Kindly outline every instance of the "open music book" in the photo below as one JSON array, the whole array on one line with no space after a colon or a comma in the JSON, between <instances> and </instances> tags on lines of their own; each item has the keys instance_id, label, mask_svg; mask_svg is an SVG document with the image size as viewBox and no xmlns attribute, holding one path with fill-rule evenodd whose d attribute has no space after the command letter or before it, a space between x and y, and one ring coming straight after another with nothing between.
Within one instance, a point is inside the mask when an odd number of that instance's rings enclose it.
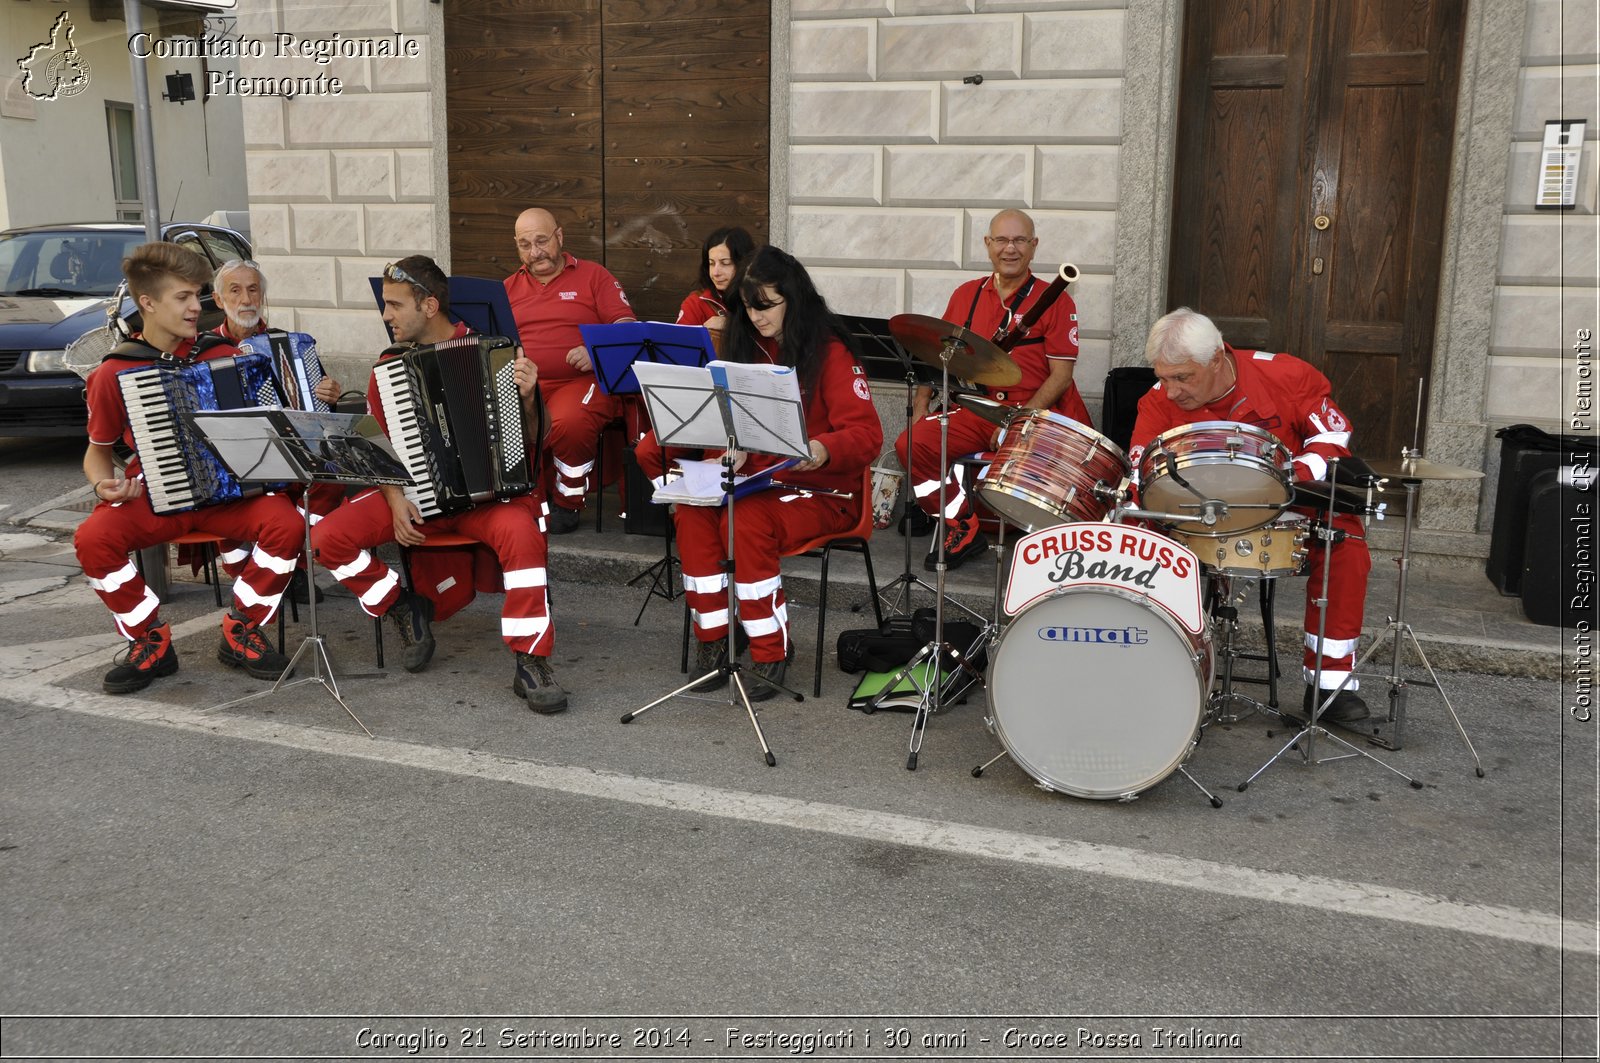
<instances>
[{"instance_id":1,"label":"open music book","mask_svg":"<svg viewBox=\"0 0 1600 1063\"><path fill-rule=\"evenodd\" d=\"M705 367L636 362L633 369L644 390L646 405L661 444L673 446L723 448L733 439L742 450L808 459L810 455L798 378L792 367L712 361Z\"/></svg>"},{"instance_id":2,"label":"open music book","mask_svg":"<svg viewBox=\"0 0 1600 1063\"><path fill-rule=\"evenodd\" d=\"M678 503L703 506L720 506L725 504L728 496L724 490L722 462L718 459L706 460L677 459L676 465L681 475L655 490L652 502L659 504ZM762 471L748 475L735 475L733 494L735 499L769 488L784 486L772 480L774 474L799 463L799 459L790 458Z\"/></svg>"}]
</instances>

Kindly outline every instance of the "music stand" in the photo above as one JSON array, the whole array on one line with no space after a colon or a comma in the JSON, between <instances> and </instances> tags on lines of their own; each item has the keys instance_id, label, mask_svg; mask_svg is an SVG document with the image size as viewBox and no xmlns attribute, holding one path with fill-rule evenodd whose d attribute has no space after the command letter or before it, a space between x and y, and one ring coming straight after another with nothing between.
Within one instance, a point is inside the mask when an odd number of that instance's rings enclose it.
<instances>
[{"instance_id":1,"label":"music stand","mask_svg":"<svg viewBox=\"0 0 1600 1063\"><path fill-rule=\"evenodd\" d=\"M703 326L634 321L609 324L580 324L579 329L590 356L600 390L608 395L637 396L641 390L634 367L637 362L702 367L717 357L709 333ZM672 524L669 516L666 523L662 558L630 579L627 585L632 586L647 578L651 581L634 623L638 625L652 598L658 596L672 602L677 596L673 567L677 562L672 552Z\"/></svg>"},{"instance_id":2,"label":"music stand","mask_svg":"<svg viewBox=\"0 0 1600 1063\"><path fill-rule=\"evenodd\" d=\"M886 319L845 316L841 318L850 334L858 341L859 357L869 380L890 383L903 383L906 389L905 410L908 456L911 451L914 427L914 395L918 386L931 386L939 380L939 374L933 367L912 357L894 337ZM879 599L892 612L913 613L913 589L919 587L931 593L937 593L936 588L913 572L910 527L911 510L916 506L910 469L904 470L902 505L904 564L903 572L878 590Z\"/></svg>"},{"instance_id":3,"label":"music stand","mask_svg":"<svg viewBox=\"0 0 1600 1063\"><path fill-rule=\"evenodd\" d=\"M727 505L725 571L728 618L723 664L665 695L620 717L626 725L644 712L722 675L728 683L728 705L742 704L756 734L768 767L777 765L746 690L734 638L739 621L734 543L738 493L731 455L735 450L809 459L810 452L797 378L792 369L716 362L706 368L638 362L635 367L651 420L661 444L696 448L723 447L723 503ZM754 672L754 678L803 702L803 695Z\"/></svg>"},{"instance_id":4,"label":"music stand","mask_svg":"<svg viewBox=\"0 0 1600 1063\"><path fill-rule=\"evenodd\" d=\"M413 482L371 415L249 408L222 411L186 412L181 415L240 482L287 482L409 486ZM323 637L318 630L315 595L308 601L308 631L282 674L271 688L215 706L217 710L273 694L286 687L314 682L322 686L370 738L372 734L340 694ZM311 520L309 507L303 507L305 553L311 559ZM287 682L303 657L311 657L312 674Z\"/></svg>"}]
</instances>

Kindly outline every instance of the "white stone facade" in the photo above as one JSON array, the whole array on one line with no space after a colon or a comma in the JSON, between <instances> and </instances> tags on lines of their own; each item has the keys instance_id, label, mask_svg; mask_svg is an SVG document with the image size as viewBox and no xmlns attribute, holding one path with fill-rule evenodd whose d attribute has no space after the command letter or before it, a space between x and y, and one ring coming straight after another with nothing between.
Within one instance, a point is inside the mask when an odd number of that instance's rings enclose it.
<instances>
[{"instance_id":1,"label":"white stone facade","mask_svg":"<svg viewBox=\"0 0 1600 1063\"><path fill-rule=\"evenodd\" d=\"M776 167L787 170L787 214L775 237L807 264L831 305L841 312L882 317L904 312L938 315L957 284L989 268L982 241L992 214L1005 207L1023 208L1034 218L1040 239L1034 272L1049 278L1067 260L1084 274L1071 291L1079 308L1081 349L1075 380L1094 407L1109 365L1124 61L1124 4L1034 0L789 0L786 24L777 4L775 35L788 34L788 148ZM774 110L774 137L781 135L783 116ZM982 74L981 85L962 81Z\"/></svg>"},{"instance_id":2,"label":"white stone facade","mask_svg":"<svg viewBox=\"0 0 1600 1063\"><path fill-rule=\"evenodd\" d=\"M251 217L256 255L268 277L272 323L316 335L323 358L348 387L362 387L369 365L388 341L368 280L389 261L412 254L429 254L449 271L441 7L426 0L365 0L329 5L282 0L240 5L237 32L243 39L273 42L275 32L293 33L304 39L392 39L396 33L416 44L416 57L335 57L323 65L303 56L242 58L240 77L298 78L323 74L340 79L340 93L245 97L243 102Z\"/></svg>"}]
</instances>

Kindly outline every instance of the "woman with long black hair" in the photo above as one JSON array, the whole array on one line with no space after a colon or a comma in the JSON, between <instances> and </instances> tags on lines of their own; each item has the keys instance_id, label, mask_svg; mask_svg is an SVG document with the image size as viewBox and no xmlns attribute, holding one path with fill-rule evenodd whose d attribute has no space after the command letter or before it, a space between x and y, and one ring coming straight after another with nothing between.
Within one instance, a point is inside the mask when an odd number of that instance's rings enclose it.
<instances>
[{"instance_id":1,"label":"woman with long black hair","mask_svg":"<svg viewBox=\"0 0 1600 1063\"><path fill-rule=\"evenodd\" d=\"M703 325L714 331L725 330L727 316L726 301L740 266L755 250L754 240L746 230L738 226L714 229L704 240L696 287L683 301L676 323L684 325Z\"/></svg>"},{"instance_id":2,"label":"woman with long black hair","mask_svg":"<svg viewBox=\"0 0 1600 1063\"><path fill-rule=\"evenodd\" d=\"M882 426L849 335L815 287L802 264L781 249L767 245L749 258L729 291L726 359L732 361L775 364L795 368L803 399L810 458L777 474L782 486L741 497L735 522L735 586L741 625L749 640L751 660L756 674L781 684L793 653L779 563L782 555L821 535L852 529L860 517L865 471L882 450ZM726 508L677 505L674 514L685 590L699 647L698 670L707 672L719 665L727 631ZM647 476L662 477L669 458L650 433L635 452ZM770 454L735 454L738 471L753 474L782 460ZM768 683L755 683L750 691L751 699L765 699L775 692Z\"/></svg>"}]
</instances>

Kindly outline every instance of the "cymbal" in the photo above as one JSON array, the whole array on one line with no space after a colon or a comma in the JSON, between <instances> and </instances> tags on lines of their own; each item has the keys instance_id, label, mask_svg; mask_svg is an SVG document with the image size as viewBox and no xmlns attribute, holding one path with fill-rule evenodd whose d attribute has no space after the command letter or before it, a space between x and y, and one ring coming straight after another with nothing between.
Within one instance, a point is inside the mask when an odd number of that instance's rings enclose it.
<instances>
[{"instance_id":1,"label":"cymbal","mask_svg":"<svg viewBox=\"0 0 1600 1063\"><path fill-rule=\"evenodd\" d=\"M889 328L895 339L916 358L936 367L947 366L950 376L989 386L1008 387L1021 383L1021 369L998 346L965 328L935 317L901 313L889 319Z\"/></svg>"},{"instance_id":2,"label":"cymbal","mask_svg":"<svg viewBox=\"0 0 1600 1063\"><path fill-rule=\"evenodd\" d=\"M1419 456L1410 456L1397 459L1378 459L1367 462L1372 470L1379 476L1401 480L1466 480L1482 478L1485 474L1479 470L1433 462Z\"/></svg>"},{"instance_id":3,"label":"cymbal","mask_svg":"<svg viewBox=\"0 0 1600 1063\"><path fill-rule=\"evenodd\" d=\"M1006 427L1015 417L1021 408L996 401L988 397L969 393L959 393L954 396L954 402L996 426Z\"/></svg>"}]
</instances>

